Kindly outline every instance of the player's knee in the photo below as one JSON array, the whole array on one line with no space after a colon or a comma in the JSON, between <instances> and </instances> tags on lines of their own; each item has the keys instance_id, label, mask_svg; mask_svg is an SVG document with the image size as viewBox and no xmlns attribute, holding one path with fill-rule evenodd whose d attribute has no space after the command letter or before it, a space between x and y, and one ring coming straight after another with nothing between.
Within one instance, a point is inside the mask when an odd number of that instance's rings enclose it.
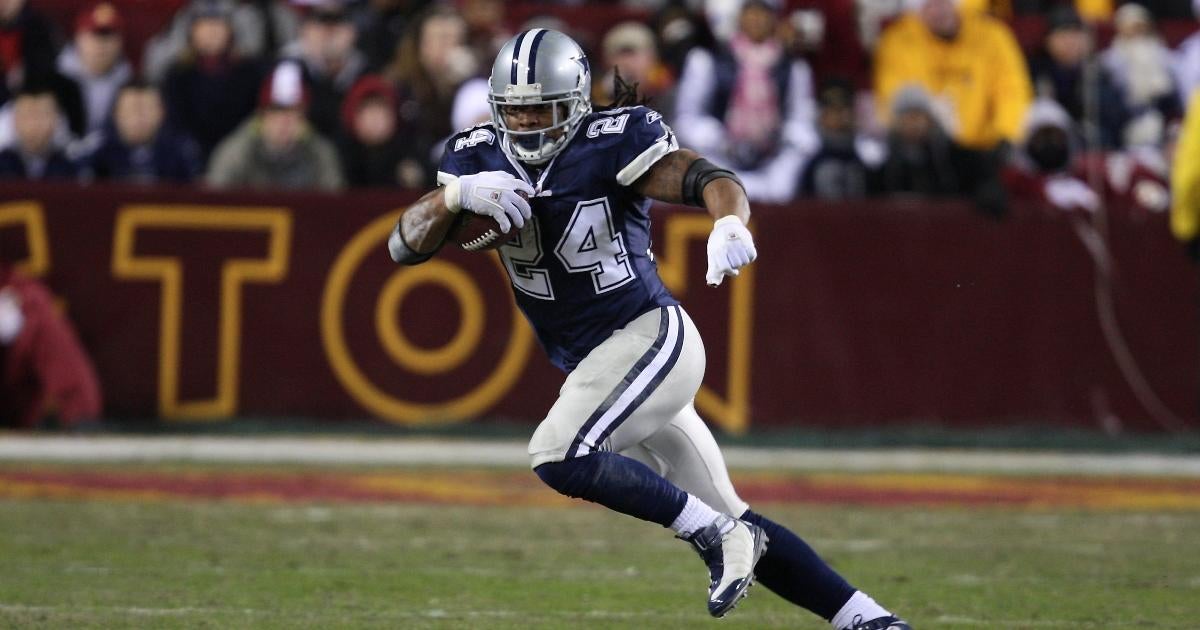
<instances>
[{"instance_id":1,"label":"player's knee","mask_svg":"<svg viewBox=\"0 0 1200 630\"><path fill-rule=\"evenodd\" d=\"M558 492L570 497L577 498L585 496L588 492L595 477L595 472L594 468L595 458L588 456L580 458L575 458L554 462L543 463L535 467L534 471L544 483Z\"/></svg>"}]
</instances>

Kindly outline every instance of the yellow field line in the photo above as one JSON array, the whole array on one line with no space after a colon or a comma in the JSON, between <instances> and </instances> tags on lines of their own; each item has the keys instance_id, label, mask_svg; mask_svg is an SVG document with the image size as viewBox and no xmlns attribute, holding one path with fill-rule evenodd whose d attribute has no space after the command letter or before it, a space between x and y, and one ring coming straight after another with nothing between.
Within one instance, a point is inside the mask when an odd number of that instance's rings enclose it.
<instances>
[{"instance_id":1,"label":"yellow field line","mask_svg":"<svg viewBox=\"0 0 1200 630\"><path fill-rule=\"evenodd\" d=\"M217 471L40 466L18 470L0 468L0 499L39 499L114 500L142 502L206 499L245 502L406 501L487 505L514 505L563 506L576 503L544 487L530 472L411 470L376 472L304 469L293 471ZM772 501L904 505L958 505L1036 508L1041 507L1071 507L1112 510L1200 510L1200 483L1193 479L1065 477L1024 477L960 474L779 474L753 473L734 476L740 491L753 502ZM296 483L301 478L319 477L321 484Z\"/></svg>"}]
</instances>

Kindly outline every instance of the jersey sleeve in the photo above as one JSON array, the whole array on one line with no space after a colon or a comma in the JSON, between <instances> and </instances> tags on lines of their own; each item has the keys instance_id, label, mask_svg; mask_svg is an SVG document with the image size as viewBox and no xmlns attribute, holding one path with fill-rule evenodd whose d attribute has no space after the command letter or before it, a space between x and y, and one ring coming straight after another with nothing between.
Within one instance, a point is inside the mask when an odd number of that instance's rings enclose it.
<instances>
[{"instance_id":1,"label":"jersey sleeve","mask_svg":"<svg viewBox=\"0 0 1200 630\"><path fill-rule=\"evenodd\" d=\"M496 135L490 125L481 125L455 134L448 139L437 173L437 184L444 185L463 175L467 175L488 169L481 168L480 152L483 147L493 145L496 141Z\"/></svg>"},{"instance_id":2,"label":"jersey sleeve","mask_svg":"<svg viewBox=\"0 0 1200 630\"><path fill-rule=\"evenodd\" d=\"M444 186L464 174L462 160L450 150L452 146L448 140L448 145L443 155L438 168L436 180L439 186Z\"/></svg>"},{"instance_id":3,"label":"jersey sleeve","mask_svg":"<svg viewBox=\"0 0 1200 630\"><path fill-rule=\"evenodd\" d=\"M589 135L604 135L618 129L621 140L615 147L616 182L623 186L629 186L639 179L654 164L663 157L679 148L675 133L666 123L660 113L647 107L637 106L593 121L586 131Z\"/></svg>"}]
</instances>

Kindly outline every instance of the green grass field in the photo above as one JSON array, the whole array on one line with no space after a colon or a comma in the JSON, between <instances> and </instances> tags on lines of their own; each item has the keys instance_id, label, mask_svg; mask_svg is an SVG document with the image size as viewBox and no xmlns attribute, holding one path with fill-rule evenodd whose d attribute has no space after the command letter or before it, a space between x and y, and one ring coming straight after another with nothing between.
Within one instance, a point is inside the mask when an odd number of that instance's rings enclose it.
<instances>
[{"instance_id":1,"label":"green grass field","mask_svg":"<svg viewBox=\"0 0 1200 630\"><path fill-rule=\"evenodd\" d=\"M821 620L784 602L760 585L726 620L712 621L705 613L706 570L690 549L663 529L591 507L488 507L410 503L293 503L245 498L234 501L121 497L70 499L11 497L0 500L0 628L329 628L375 627L398 628L828 628ZM841 573L922 628L1195 628L1200 621L1200 512L1192 510L1144 511L971 507L860 507L792 504L760 504L759 508L802 533Z\"/></svg>"}]
</instances>

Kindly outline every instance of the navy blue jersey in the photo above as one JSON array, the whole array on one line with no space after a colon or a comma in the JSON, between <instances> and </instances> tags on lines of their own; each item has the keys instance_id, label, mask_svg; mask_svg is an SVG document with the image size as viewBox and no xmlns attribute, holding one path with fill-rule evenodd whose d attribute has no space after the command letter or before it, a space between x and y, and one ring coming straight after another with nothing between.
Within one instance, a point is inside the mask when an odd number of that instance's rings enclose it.
<instances>
[{"instance_id":1,"label":"navy blue jersey","mask_svg":"<svg viewBox=\"0 0 1200 630\"><path fill-rule=\"evenodd\" d=\"M437 177L442 185L456 177L486 171L506 171L533 184L539 193L530 201L533 218L513 241L498 250L510 277L518 305L529 320L553 364L569 372L595 347L637 316L657 307L679 304L662 283L650 251L650 200L629 187L657 161L679 147L674 135L659 113L641 106L595 112L587 116L568 145L540 171L520 164L502 152L495 128L491 122L458 133L449 139Z\"/></svg>"}]
</instances>

